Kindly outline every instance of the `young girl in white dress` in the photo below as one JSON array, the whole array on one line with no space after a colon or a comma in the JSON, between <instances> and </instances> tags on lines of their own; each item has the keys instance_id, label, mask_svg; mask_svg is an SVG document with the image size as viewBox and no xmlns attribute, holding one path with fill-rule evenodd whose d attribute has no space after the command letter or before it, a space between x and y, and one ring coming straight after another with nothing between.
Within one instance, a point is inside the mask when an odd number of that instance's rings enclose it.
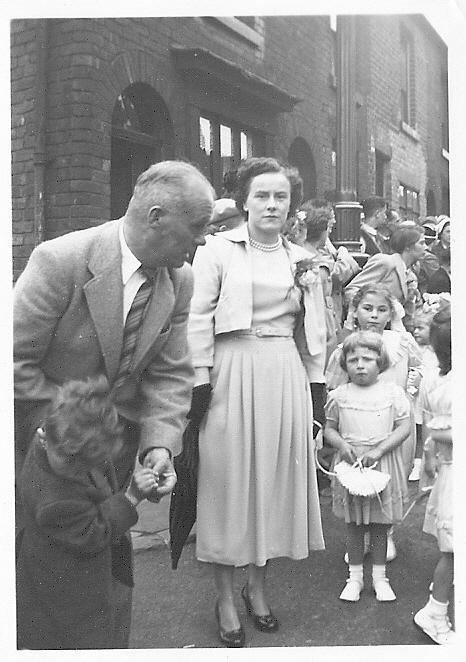
<instances>
[{"instance_id":1,"label":"young girl in white dress","mask_svg":"<svg viewBox=\"0 0 466 662\"><path fill-rule=\"evenodd\" d=\"M453 553L453 494L452 485L453 479L451 413L452 400L451 379L451 319L449 310L445 309L437 313L433 318L430 331L430 340L438 359L440 369L437 375L432 374L423 382L420 393L420 402L423 412L423 435L427 442L426 455L426 470L433 476L436 468L438 474L427 505L423 531L436 537L441 555L434 572L430 598L426 605L414 615L414 621L436 644L452 644L455 640L455 635L448 617L448 606L453 583L454 558Z\"/></svg>"},{"instance_id":2,"label":"young girl in white dress","mask_svg":"<svg viewBox=\"0 0 466 662\"><path fill-rule=\"evenodd\" d=\"M438 374L439 367L437 358L433 349L430 344L429 336L431 323L434 316L437 311L424 304L423 308L415 312L414 321L413 336L419 348L422 359L421 370L423 378L427 378L430 374ZM423 468L424 464L423 451L422 426L423 416L419 404L419 397L416 397L414 405L416 429L416 445L414 463L413 468L408 478L408 481L419 481L419 490L425 487L432 484L432 480L428 478Z\"/></svg>"},{"instance_id":3,"label":"young girl in white dress","mask_svg":"<svg viewBox=\"0 0 466 662\"><path fill-rule=\"evenodd\" d=\"M389 366L379 378L384 382L394 382L403 388L408 395L411 403L410 412L410 433L404 442L401 449L406 477L410 474L413 464L416 445L416 429L414 415L413 399L417 392L421 377L420 367L422 362L421 352L413 337L409 332L400 330L394 331L386 328L391 322L398 321L395 301L385 286L378 284L369 284L360 288L355 294L352 302L355 330L371 330L381 334L389 357ZM348 375L340 366L341 344L336 349L329 359L325 377L328 391L348 381ZM387 557L387 561L393 560L396 555L396 549L391 531L389 535Z\"/></svg>"},{"instance_id":4,"label":"young girl in white dress","mask_svg":"<svg viewBox=\"0 0 466 662\"><path fill-rule=\"evenodd\" d=\"M363 587L364 533L369 532L372 551L372 583L378 601L394 601L396 597L385 574L385 564L387 548L387 532L392 524L401 520L403 512L403 504L407 494L407 485L401 450L401 444L410 433L410 404L402 388L393 382L387 383L378 376L388 368L389 360L380 334L368 331L360 331L352 334L345 339L340 354L340 363L350 382L341 385L331 392L326 407L327 422L325 429L325 440L336 449L335 465L342 460L352 464L358 459L366 468L376 464L376 468L390 475L390 480L378 496L365 497L351 494L337 479L333 478L333 511L336 516L344 519L347 525L347 549L349 560L349 577L339 599L353 602L358 601Z\"/></svg>"}]
</instances>

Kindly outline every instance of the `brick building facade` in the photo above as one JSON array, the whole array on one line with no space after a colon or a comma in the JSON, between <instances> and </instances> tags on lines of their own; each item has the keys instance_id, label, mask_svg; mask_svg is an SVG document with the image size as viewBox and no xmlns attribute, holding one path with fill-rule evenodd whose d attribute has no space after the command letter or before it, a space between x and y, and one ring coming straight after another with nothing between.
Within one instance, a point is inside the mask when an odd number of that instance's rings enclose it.
<instances>
[{"instance_id":1,"label":"brick building facade","mask_svg":"<svg viewBox=\"0 0 466 662\"><path fill-rule=\"evenodd\" d=\"M336 94L335 75L335 34L328 16L277 17L57 19L13 20L11 34L13 256L15 277L21 272L34 245L45 239L122 215L138 173L152 162L166 158L186 158L199 165L221 194L223 173L236 167L242 156L273 155L298 165L304 180L306 197L330 195L335 187ZM357 177L359 198L380 192L407 216L448 213L448 157L447 48L422 16L358 16L356 51Z\"/></svg>"}]
</instances>

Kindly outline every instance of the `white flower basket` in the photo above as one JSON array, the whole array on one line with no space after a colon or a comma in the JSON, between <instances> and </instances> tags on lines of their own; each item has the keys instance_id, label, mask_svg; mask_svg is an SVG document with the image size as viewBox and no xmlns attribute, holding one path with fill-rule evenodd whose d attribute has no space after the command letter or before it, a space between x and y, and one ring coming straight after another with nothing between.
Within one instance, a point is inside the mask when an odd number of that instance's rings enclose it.
<instances>
[{"instance_id":1,"label":"white flower basket","mask_svg":"<svg viewBox=\"0 0 466 662\"><path fill-rule=\"evenodd\" d=\"M334 468L334 473L339 481L351 494L359 496L370 497L375 496L385 488L390 480L390 475L384 472L378 471L368 467L363 467L359 462L352 465L344 461L340 461Z\"/></svg>"}]
</instances>

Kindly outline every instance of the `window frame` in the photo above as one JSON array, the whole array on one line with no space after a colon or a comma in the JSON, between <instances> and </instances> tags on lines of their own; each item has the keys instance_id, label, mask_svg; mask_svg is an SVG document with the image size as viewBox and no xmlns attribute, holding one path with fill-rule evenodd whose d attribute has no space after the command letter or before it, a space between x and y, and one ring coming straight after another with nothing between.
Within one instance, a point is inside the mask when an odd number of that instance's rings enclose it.
<instances>
[{"instance_id":1,"label":"window frame","mask_svg":"<svg viewBox=\"0 0 466 662\"><path fill-rule=\"evenodd\" d=\"M220 115L200 109L198 117L199 138L198 143L199 149L205 153L206 160L204 164L200 164L201 169L215 189L218 195L222 195L224 174L230 170L237 169L242 159L251 156L257 156L265 153L265 134L257 130ZM221 155L222 142L221 126L231 130L231 156ZM201 145L202 136L201 125L202 121L210 122L210 155ZM242 135L246 136L247 150L247 155L242 154ZM222 162L222 158L229 159L228 167Z\"/></svg>"},{"instance_id":2,"label":"window frame","mask_svg":"<svg viewBox=\"0 0 466 662\"><path fill-rule=\"evenodd\" d=\"M400 39L401 62L400 63L400 102L401 124L402 128L407 130L408 134L410 128L415 130L416 126L415 84L415 53L413 37L408 30L403 27L401 30Z\"/></svg>"},{"instance_id":3,"label":"window frame","mask_svg":"<svg viewBox=\"0 0 466 662\"><path fill-rule=\"evenodd\" d=\"M404 216L405 220L412 220L417 222L420 217L420 192L412 187L400 182L399 181L398 190L398 203L400 214ZM410 198L417 201L415 204L410 204ZM401 188L404 191L401 193Z\"/></svg>"},{"instance_id":4,"label":"window frame","mask_svg":"<svg viewBox=\"0 0 466 662\"><path fill-rule=\"evenodd\" d=\"M262 49L264 45L264 36L258 29L261 21L260 17L254 16L254 21L255 27L253 28L248 25L238 17L232 16L227 16L221 17L215 16L210 18L224 26L249 43L258 49Z\"/></svg>"}]
</instances>

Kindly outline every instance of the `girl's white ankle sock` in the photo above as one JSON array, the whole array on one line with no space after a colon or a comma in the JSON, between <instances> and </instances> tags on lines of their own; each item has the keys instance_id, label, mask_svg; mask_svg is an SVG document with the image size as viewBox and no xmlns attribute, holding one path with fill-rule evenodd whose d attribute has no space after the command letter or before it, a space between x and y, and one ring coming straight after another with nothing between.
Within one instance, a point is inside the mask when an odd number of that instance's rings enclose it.
<instances>
[{"instance_id":1,"label":"girl's white ankle sock","mask_svg":"<svg viewBox=\"0 0 466 662\"><path fill-rule=\"evenodd\" d=\"M430 609L431 613L439 616L446 615L449 602L443 603L436 600L430 595L428 604Z\"/></svg>"},{"instance_id":2,"label":"girl's white ankle sock","mask_svg":"<svg viewBox=\"0 0 466 662\"><path fill-rule=\"evenodd\" d=\"M381 565L373 565L372 568L372 578L374 582L378 580L382 580L386 579L386 568L385 564Z\"/></svg>"},{"instance_id":3,"label":"girl's white ankle sock","mask_svg":"<svg viewBox=\"0 0 466 662\"><path fill-rule=\"evenodd\" d=\"M361 564L357 565L349 565L349 579L359 581L362 585L363 583L363 566L364 565Z\"/></svg>"}]
</instances>

